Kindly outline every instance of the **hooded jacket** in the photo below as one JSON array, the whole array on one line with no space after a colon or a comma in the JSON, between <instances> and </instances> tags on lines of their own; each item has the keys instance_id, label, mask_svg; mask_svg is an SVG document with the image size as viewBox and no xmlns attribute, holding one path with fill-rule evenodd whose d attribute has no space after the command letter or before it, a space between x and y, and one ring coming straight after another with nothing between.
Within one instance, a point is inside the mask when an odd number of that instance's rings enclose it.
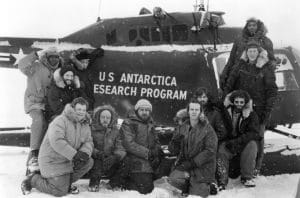
<instances>
[{"instance_id":1,"label":"hooded jacket","mask_svg":"<svg viewBox=\"0 0 300 198\"><path fill-rule=\"evenodd\" d=\"M192 181L209 183L214 181L215 173L217 144L218 140L216 135L213 129L207 120L201 121L194 127L192 129L190 125L190 120L186 120L183 125L178 127L174 135L174 136L178 136L178 134L182 135L183 139L181 145L181 150L178 157L178 166L182 162L187 160L192 162L195 166L190 171L190 177L195 177L189 181Z\"/></svg>"},{"instance_id":2,"label":"hooded jacket","mask_svg":"<svg viewBox=\"0 0 300 198\"><path fill-rule=\"evenodd\" d=\"M124 147L127 153L127 155L131 165L130 170L132 172L136 172L153 173L153 170L151 166L148 158L150 150L155 150L160 149L160 144L157 135L154 130L154 126L152 118L148 119L148 121L144 121L139 118L136 114L130 114L128 119L124 120L120 129L120 132Z\"/></svg>"},{"instance_id":3,"label":"hooded jacket","mask_svg":"<svg viewBox=\"0 0 300 198\"><path fill-rule=\"evenodd\" d=\"M94 145L94 153L98 151L101 151L105 153L103 154L107 156L114 155L118 155L120 159L124 158L126 154L125 150L122 144L118 129L117 128L117 115L113 107L109 105L105 105L97 108L94 111L92 126L92 134ZM100 122L100 117L101 113L105 110L108 110L111 114L112 115L110 124L107 128L103 127Z\"/></svg>"},{"instance_id":4,"label":"hooded jacket","mask_svg":"<svg viewBox=\"0 0 300 198\"><path fill-rule=\"evenodd\" d=\"M71 86L67 86L64 81L62 76L60 74L61 67L54 72L53 76L53 80L48 91L47 96L47 103L46 108L47 116L49 119L54 117L53 116L59 115L63 111L64 107L67 103L71 103L74 99L78 97L82 97L86 98L86 96L81 86L78 76L74 76L73 84Z\"/></svg>"},{"instance_id":5,"label":"hooded jacket","mask_svg":"<svg viewBox=\"0 0 300 198\"><path fill-rule=\"evenodd\" d=\"M246 52L244 51L241 57L241 61L234 69L231 73L228 79L224 88L224 96L234 90L240 89L248 92L253 101L253 106L260 119L260 124L267 124L271 114L271 111L276 101L278 88L276 84L275 73L268 59L267 53L264 49L259 55L257 61L255 65L250 64L247 58Z\"/></svg>"},{"instance_id":6,"label":"hooded jacket","mask_svg":"<svg viewBox=\"0 0 300 198\"><path fill-rule=\"evenodd\" d=\"M41 146L38 158L40 170L43 177L48 178L62 175L74 172L73 171L73 165L72 160L75 155L79 150L86 153L91 156L93 149L93 142L90 129L89 122L89 118L87 114L83 121L79 121L74 110L70 104L67 104L62 114L56 117L50 124Z\"/></svg>"},{"instance_id":7,"label":"hooded jacket","mask_svg":"<svg viewBox=\"0 0 300 198\"><path fill-rule=\"evenodd\" d=\"M36 109L37 110L45 110L46 98L49 87L51 82L52 76L55 70L62 65L62 59L60 59L59 64L53 67L49 64L48 59L48 55L58 55L58 53L52 50L53 51L49 50L44 52L39 58L35 52L33 52L23 58L19 61L18 66L21 72L27 76L27 86L24 97L24 108L26 113L28 113L32 110Z\"/></svg>"},{"instance_id":8,"label":"hooded jacket","mask_svg":"<svg viewBox=\"0 0 300 198\"><path fill-rule=\"evenodd\" d=\"M259 120L257 115L253 110L252 104L252 100L250 99L243 109L237 122L239 126L236 126L235 134L233 134L233 126L232 121L233 109L233 105L231 101L229 100L230 94L228 94L225 99L224 102L224 108L223 115L226 127L228 132L228 136L226 140L225 141L233 141L236 146L237 149L238 147L237 153L241 153L246 145L252 140L260 140L261 138L259 134Z\"/></svg>"},{"instance_id":9,"label":"hooded jacket","mask_svg":"<svg viewBox=\"0 0 300 198\"><path fill-rule=\"evenodd\" d=\"M262 48L267 51L268 55L268 59L272 62L276 61L274 54L272 41L266 36L267 30L263 22L259 20L258 19L257 25L258 23L258 28L256 33L252 36L247 28L247 23L244 28L243 27L242 36L237 38L234 42L229 58L226 65L225 66L220 77L220 85L222 89L223 89L227 81L229 76L235 65L239 63L241 55L246 48L249 41L254 40L259 43Z\"/></svg>"}]
</instances>

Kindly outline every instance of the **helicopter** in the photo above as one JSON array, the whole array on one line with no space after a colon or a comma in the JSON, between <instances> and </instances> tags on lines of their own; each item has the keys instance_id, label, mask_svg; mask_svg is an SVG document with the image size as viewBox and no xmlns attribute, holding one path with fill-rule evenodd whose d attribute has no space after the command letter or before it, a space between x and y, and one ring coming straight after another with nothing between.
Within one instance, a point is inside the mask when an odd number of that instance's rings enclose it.
<instances>
[{"instance_id":1,"label":"helicopter","mask_svg":"<svg viewBox=\"0 0 300 198\"><path fill-rule=\"evenodd\" d=\"M179 12L169 13L156 6L152 13L142 8L139 16L122 18L100 19L95 23L67 36L58 39L48 38L30 38L0 37L0 67L17 68L18 60L29 53L55 46L60 49L67 49L72 50L80 48L94 49L100 47L105 50L104 56L98 58L90 64L91 72L92 85L95 101L94 107L108 103L115 107L122 119L126 117L126 109L121 105L125 102L133 105L139 98L147 98L154 106L152 114L156 122L156 130L160 133L173 133L174 126L173 118L178 110L183 109L197 87L205 87L211 92L213 97L217 97L219 86L219 77L228 59L232 45L236 37L241 34L242 28L226 26L223 18L224 12L206 11L202 8L194 11L183 13ZM279 97L271 116L271 120L268 129L281 134L298 139L298 135L293 135L282 130L276 129L276 125L288 125L288 127L300 122L300 113L299 109L300 101L300 59L299 52L290 47L274 49L274 54L277 59L276 82L279 89ZM11 134L3 138L0 144L10 142L14 145L28 146L28 137L23 134L17 137ZM288 158L294 172L300 159ZM277 170L273 166L267 170ZM277 159L273 155L270 159ZM296 171L300 172L299 167ZM10 130L6 128L1 130Z\"/></svg>"}]
</instances>

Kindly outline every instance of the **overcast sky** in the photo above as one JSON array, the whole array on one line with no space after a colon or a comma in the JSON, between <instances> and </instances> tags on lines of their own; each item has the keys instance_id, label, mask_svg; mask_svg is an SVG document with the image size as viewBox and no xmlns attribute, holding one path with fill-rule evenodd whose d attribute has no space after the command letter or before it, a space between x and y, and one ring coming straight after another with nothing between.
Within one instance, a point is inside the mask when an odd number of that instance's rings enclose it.
<instances>
[{"instance_id":1,"label":"overcast sky","mask_svg":"<svg viewBox=\"0 0 300 198\"><path fill-rule=\"evenodd\" d=\"M0 0L1 5L0 12L0 28L1 26L0 36L38 37L62 37L95 22L100 10L100 18L106 18L132 16L136 16L142 6L146 7L151 10L158 5L168 12L192 11L195 0ZM209 0L209 10L226 11L225 20L228 25L239 26L244 26L246 19L252 16L262 19L269 29L269 36L276 45L289 45L300 46L300 1L298 0L218 0Z\"/></svg>"}]
</instances>

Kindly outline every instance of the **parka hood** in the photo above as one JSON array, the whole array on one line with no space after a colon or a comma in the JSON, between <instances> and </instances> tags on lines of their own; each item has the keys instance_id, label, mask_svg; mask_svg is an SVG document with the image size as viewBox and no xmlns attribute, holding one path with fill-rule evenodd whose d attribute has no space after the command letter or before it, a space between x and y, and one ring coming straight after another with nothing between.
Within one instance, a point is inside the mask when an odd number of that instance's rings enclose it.
<instances>
[{"instance_id":1,"label":"parka hood","mask_svg":"<svg viewBox=\"0 0 300 198\"><path fill-rule=\"evenodd\" d=\"M248 103L245 106L242 111L242 114L244 118L248 118L250 114L253 110L253 102L251 98ZM227 95L225 98L224 103L223 103L226 109L228 109L232 107L233 107L233 103L230 101L230 97L233 92L232 92L228 94ZM232 113L230 112L229 112L230 114Z\"/></svg>"},{"instance_id":2,"label":"parka hood","mask_svg":"<svg viewBox=\"0 0 300 198\"><path fill-rule=\"evenodd\" d=\"M260 52L256 61L256 64L255 64L257 68L262 68L268 61L269 63L268 53L267 51L261 48L260 49L259 48ZM244 50L240 58L242 60L246 62L248 62L249 59L248 59L247 55L246 50Z\"/></svg>"},{"instance_id":3,"label":"parka hood","mask_svg":"<svg viewBox=\"0 0 300 198\"><path fill-rule=\"evenodd\" d=\"M89 124L90 122L90 117L87 112L86 115L84 119L80 121L78 119L76 113L74 109L71 105L72 104L67 104L64 109L63 114L65 116L71 121L77 123L85 124Z\"/></svg>"},{"instance_id":4,"label":"parka hood","mask_svg":"<svg viewBox=\"0 0 300 198\"><path fill-rule=\"evenodd\" d=\"M65 88L66 86L65 82L64 82L63 78L60 74L60 72L61 68L57 68L59 69L56 69L53 75L53 79L57 87L61 88ZM80 81L78 76L76 75L75 74L73 81L74 87L76 88L80 88Z\"/></svg>"},{"instance_id":5,"label":"parka hood","mask_svg":"<svg viewBox=\"0 0 300 198\"><path fill-rule=\"evenodd\" d=\"M94 111L92 125L93 129L102 129L103 127L100 122L100 117L101 113L105 110L108 110L111 114L111 121L108 127L108 128L112 128L116 126L117 124L117 119L118 117L116 112L114 108L110 105L105 105L97 107Z\"/></svg>"},{"instance_id":6,"label":"parka hood","mask_svg":"<svg viewBox=\"0 0 300 198\"><path fill-rule=\"evenodd\" d=\"M251 35L247 28L248 22L247 22L242 31L243 38L248 39L249 37L253 37L259 39L266 35L268 31L266 27L263 22L258 19L252 19L256 21L257 21L257 31L254 36ZM250 20L249 18L248 21Z\"/></svg>"},{"instance_id":7,"label":"parka hood","mask_svg":"<svg viewBox=\"0 0 300 198\"><path fill-rule=\"evenodd\" d=\"M39 59L42 64L43 64L49 69L53 71L57 69L59 66L63 65L63 60L60 56L57 50L55 49L57 48L49 48L49 49L44 51L41 55ZM52 55L56 55L59 56L59 61L57 65L53 66L49 63L48 58L48 57Z\"/></svg>"}]
</instances>

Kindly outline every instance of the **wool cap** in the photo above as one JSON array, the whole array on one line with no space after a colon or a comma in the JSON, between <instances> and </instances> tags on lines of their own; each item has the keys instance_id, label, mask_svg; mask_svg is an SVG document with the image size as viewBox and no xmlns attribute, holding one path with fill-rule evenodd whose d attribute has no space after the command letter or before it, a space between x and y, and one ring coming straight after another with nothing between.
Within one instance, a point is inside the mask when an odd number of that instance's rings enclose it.
<instances>
[{"instance_id":1,"label":"wool cap","mask_svg":"<svg viewBox=\"0 0 300 198\"><path fill-rule=\"evenodd\" d=\"M143 107L149 109L152 113L152 106L150 102L148 100L144 99L140 99L136 104L135 106L135 110L139 110L138 109Z\"/></svg>"}]
</instances>

